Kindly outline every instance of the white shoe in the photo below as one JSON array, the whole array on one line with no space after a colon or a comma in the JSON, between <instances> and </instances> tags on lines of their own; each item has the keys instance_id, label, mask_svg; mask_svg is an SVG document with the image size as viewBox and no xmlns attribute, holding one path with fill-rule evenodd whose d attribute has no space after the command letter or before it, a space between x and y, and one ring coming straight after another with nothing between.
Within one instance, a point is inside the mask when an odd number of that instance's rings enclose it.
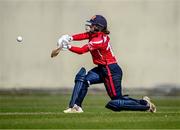
<instances>
[{"instance_id":1,"label":"white shoe","mask_svg":"<svg viewBox=\"0 0 180 130\"><path fill-rule=\"evenodd\" d=\"M152 112L153 113L157 112L156 111L156 106L151 102L149 97L145 96L144 95L143 100L147 101L150 107L148 111Z\"/></svg>"},{"instance_id":2,"label":"white shoe","mask_svg":"<svg viewBox=\"0 0 180 130\"><path fill-rule=\"evenodd\" d=\"M72 108L67 108L67 109L62 112L66 113L72 113Z\"/></svg>"},{"instance_id":3,"label":"white shoe","mask_svg":"<svg viewBox=\"0 0 180 130\"><path fill-rule=\"evenodd\" d=\"M62 112L66 113L83 113L83 112L82 108L78 106L76 104L72 107L74 108L68 108Z\"/></svg>"},{"instance_id":4,"label":"white shoe","mask_svg":"<svg viewBox=\"0 0 180 130\"><path fill-rule=\"evenodd\" d=\"M75 104L73 108L71 109L73 109L77 112L75 113L83 113L83 111L81 107Z\"/></svg>"}]
</instances>

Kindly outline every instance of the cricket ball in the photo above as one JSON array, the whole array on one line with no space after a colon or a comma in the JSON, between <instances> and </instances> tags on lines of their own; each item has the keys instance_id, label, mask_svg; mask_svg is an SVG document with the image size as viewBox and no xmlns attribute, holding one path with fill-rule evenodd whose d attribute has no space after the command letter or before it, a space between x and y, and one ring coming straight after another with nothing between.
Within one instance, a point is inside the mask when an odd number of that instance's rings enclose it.
<instances>
[{"instance_id":1,"label":"cricket ball","mask_svg":"<svg viewBox=\"0 0 180 130\"><path fill-rule=\"evenodd\" d=\"M22 42L23 40L24 39L20 36L18 36L16 40L19 42Z\"/></svg>"}]
</instances>

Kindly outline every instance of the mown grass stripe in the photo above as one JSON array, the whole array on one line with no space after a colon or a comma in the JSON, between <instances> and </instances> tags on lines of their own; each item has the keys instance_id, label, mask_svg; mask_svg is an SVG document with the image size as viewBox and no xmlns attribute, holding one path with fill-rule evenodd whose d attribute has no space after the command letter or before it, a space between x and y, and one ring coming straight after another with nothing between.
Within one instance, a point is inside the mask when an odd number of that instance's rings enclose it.
<instances>
[{"instance_id":1,"label":"mown grass stripe","mask_svg":"<svg viewBox=\"0 0 180 130\"><path fill-rule=\"evenodd\" d=\"M3 112L5 113L0 113L0 115L55 115L64 114L66 113L60 112ZM180 112L158 112L154 113L151 114L166 114L168 113L169 114L180 114ZM93 112L86 112L82 113L67 113L70 114L85 114L83 113L88 114L93 114ZM118 113L123 113L123 114L127 113L132 114L130 113L134 114L138 112L120 112ZM140 112L137 114L144 114L144 112ZM104 114L108 113L109 112L104 112ZM147 113L149 113L148 111Z\"/></svg>"}]
</instances>

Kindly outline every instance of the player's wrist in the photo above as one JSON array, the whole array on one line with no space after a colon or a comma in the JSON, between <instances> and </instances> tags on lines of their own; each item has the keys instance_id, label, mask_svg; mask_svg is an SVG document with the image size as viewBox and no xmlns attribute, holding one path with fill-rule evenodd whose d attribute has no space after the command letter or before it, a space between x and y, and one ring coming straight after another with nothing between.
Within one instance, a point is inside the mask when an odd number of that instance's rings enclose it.
<instances>
[{"instance_id":1,"label":"player's wrist","mask_svg":"<svg viewBox=\"0 0 180 130\"><path fill-rule=\"evenodd\" d=\"M73 41L73 36L69 36L69 42Z\"/></svg>"},{"instance_id":2,"label":"player's wrist","mask_svg":"<svg viewBox=\"0 0 180 130\"><path fill-rule=\"evenodd\" d=\"M67 44L67 49L71 49L72 46L69 44L68 46Z\"/></svg>"}]
</instances>

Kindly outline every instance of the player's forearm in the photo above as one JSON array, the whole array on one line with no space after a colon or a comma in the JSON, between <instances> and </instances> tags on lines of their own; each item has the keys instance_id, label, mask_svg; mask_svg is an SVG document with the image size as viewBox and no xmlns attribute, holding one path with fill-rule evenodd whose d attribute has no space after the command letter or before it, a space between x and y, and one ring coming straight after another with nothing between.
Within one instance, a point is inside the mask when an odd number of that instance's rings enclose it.
<instances>
[{"instance_id":1,"label":"player's forearm","mask_svg":"<svg viewBox=\"0 0 180 130\"><path fill-rule=\"evenodd\" d=\"M76 41L84 40L89 38L89 33L79 33L81 34L76 34L72 35L73 40Z\"/></svg>"},{"instance_id":2,"label":"player's forearm","mask_svg":"<svg viewBox=\"0 0 180 130\"><path fill-rule=\"evenodd\" d=\"M78 54L83 54L89 51L88 48L83 47L79 47L71 46L69 49L70 51Z\"/></svg>"}]
</instances>

